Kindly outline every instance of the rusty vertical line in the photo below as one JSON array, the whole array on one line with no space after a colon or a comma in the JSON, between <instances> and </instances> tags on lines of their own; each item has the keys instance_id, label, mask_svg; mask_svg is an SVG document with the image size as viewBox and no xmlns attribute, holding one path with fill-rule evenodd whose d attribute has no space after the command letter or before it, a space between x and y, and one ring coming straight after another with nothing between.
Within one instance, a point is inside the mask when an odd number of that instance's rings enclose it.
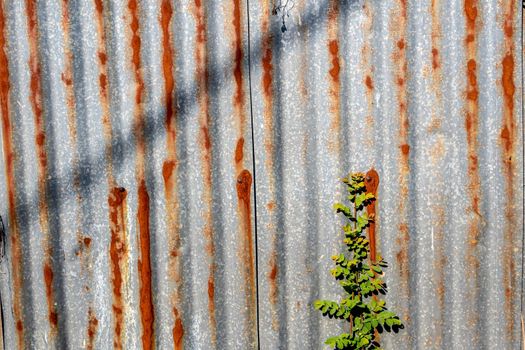
<instances>
[{"instance_id":1,"label":"rusty vertical line","mask_svg":"<svg viewBox=\"0 0 525 350\"><path fill-rule=\"evenodd\" d=\"M22 264L23 258L16 212L15 183L15 171L14 167L15 155L13 144L13 139L10 108L9 101L10 94L9 65L7 54L6 24L5 17L4 2L0 2L0 111L2 126L4 162L6 170L7 194L8 200L9 222L12 252L13 289L13 310L19 350L24 348L24 333L22 307L22 298L21 293L23 286L23 277Z\"/></svg>"},{"instance_id":2,"label":"rusty vertical line","mask_svg":"<svg viewBox=\"0 0 525 350\"><path fill-rule=\"evenodd\" d=\"M145 178L146 145L145 138L145 127L144 108L143 103L145 86L142 74L141 45L138 0L128 0L128 7L131 19L130 25L131 35L131 62L135 75L135 106L134 110L136 146L136 174L138 202L137 211L137 216L139 236L139 245L140 257L138 261L139 280L140 288L139 292L140 298L140 310L142 329L142 347L147 350L154 348L154 310L152 296L150 237L150 201Z\"/></svg>"},{"instance_id":3,"label":"rusty vertical line","mask_svg":"<svg viewBox=\"0 0 525 350\"><path fill-rule=\"evenodd\" d=\"M234 155L234 161L237 181L238 211L241 232L240 243L240 255L244 261L244 277L247 289L246 288L247 315L250 323L257 334L256 291L256 278L255 273L253 243L251 221L250 199L249 198L251 192L252 176L250 172L244 168L244 136L246 125L246 113L244 107L245 94L244 89L243 62L244 56L242 36L241 0L233 0L233 13L232 24L234 32L234 64L233 75L235 82L235 93L233 99L233 103L238 129L238 140ZM248 194L248 199L246 199L246 191ZM248 205L248 211L246 211L246 205Z\"/></svg>"},{"instance_id":4,"label":"rusty vertical line","mask_svg":"<svg viewBox=\"0 0 525 350\"><path fill-rule=\"evenodd\" d=\"M108 197L108 201L110 220L111 241L110 245L111 273L112 290L113 290L112 302L114 333L114 338L113 347L116 349L123 349L123 343L124 317L125 307L123 293L124 284L127 273L129 247L127 243L126 220L127 206L126 201L127 193L124 188L115 187L111 189Z\"/></svg>"},{"instance_id":5,"label":"rusty vertical line","mask_svg":"<svg viewBox=\"0 0 525 350\"><path fill-rule=\"evenodd\" d=\"M93 350L95 345L95 338L98 327L98 322L99 322L91 307L89 307L88 312L88 321L87 338L88 340L86 348L88 350Z\"/></svg>"},{"instance_id":6,"label":"rusty vertical line","mask_svg":"<svg viewBox=\"0 0 525 350\"><path fill-rule=\"evenodd\" d=\"M212 164L211 151L211 140L209 130L210 119L209 102L209 70L208 65L209 63L207 45L208 40L207 33L206 12L201 0L194 0L194 14L196 22L196 46L195 50L196 72L196 79L198 86L198 95L199 113L201 154L203 165L204 188L203 195L203 201L205 208L204 218L205 224L204 229L204 233L206 240L206 248L209 258L208 295L208 303L211 338L212 345L216 344L215 296L215 250L213 226L211 209L212 197L212 185L211 170Z\"/></svg>"},{"instance_id":7,"label":"rusty vertical line","mask_svg":"<svg viewBox=\"0 0 525 350\"><path fill-rule=\"evenodd\" d=\"M396 86L396 96L398 107L399 119L399 131L398 135L399 155L399 190L398 215L400 219L398 228L399 232L396 237L395 241L399 250L396 254L396 259L400 274L400 284L407 294L405 302L407 307L403 310L402 318L410 322L409 304L410 296L409 280L410 274L408 250L408 246L410 238L408 222L409 184L410 169L409 156L410 151L409 140L409 119L407 107L407 87L408 71L406 47L407 23L407 7L406 0L397 0L397 10L391 14L392 21L390 25L395 44L392 55L395 73L394 77Z\"/></svg>"},{"instance_id":8,"label":"rusty vertical line","mask_svg":"<svg viewBox=\"0 0 525 350\"><path fill-rule=\"evenodd\" d=\"M328 49L331 65L329 72L329 85L330 105L329 109L331 117L330 128L331 132L330 133L331 136L328 143L328 147L330 151L336 154L340 154L340 142L339 138L340 134L341 120L340 91L340 75L341 69L339 41L339 17L340 9L339 0L331 0L330 3L328 13Z\"/></svg>"},{"instance_id":9,"label":"rusty vertical line","mask_svg":"<svg viewBox=\"0 0 525 350\"><path fill-rule=\"evenodd\" d=\"M43 267L43 272L46 291L46 297L48 309L48 317L50 324L50 338L52 338L57 334L58 320L58 315L56 310L53 286L54 274L52 263L53 248L50 242L49 221L48 209L46 201L46 180L48 176L48 163L46 147L46 138L42 102L41 71L38 49L38 42L39 33L36 2L27 0L26 5L28 24L29 50L30 52L29 62L30 78L30 102L35 118L35 129L36 135L35 140L38 159L38 179L39 201L39 211L40 225L43 235L44 258Z\"/></svg>"},{"instance_id":10,"label":"rusty vertical line","mask_svg":"<svg viewBox=\"0 0 525 350\"><path fill-rule=\"evenodd\" d=\"M110 115L110 104L108 77L106 41L106 36L104 24L104 13L105 9L103 0L94 0L96 12L96 27L98 35L98 41L97 54L99 61L99 92L101 101L102 113L102 120L103 132L105 140L105 158L107 166L107 172L109 189L115 185L112 167L112 127Z\"/></svg>"},{"instance_id":11,"label":"rusty vertical line","mask_svg":"<svg viewBox=\"0 0 525 350\"><path fill-rule=\"evenodd\" d=\"M481 189L478 160L478 154L479 146L478 142L479 122L479 92L477 78L478 65L476 60L477 52L477 30L479 20L478 5L478 0L464 0L464 11L466 23L465 45L466 53L466 71L465 73L467 78L465 95L466 99L465 108L465 126L467 137L467 154L468 184L470 204L470 212L468 223L467 249L465 258L468 267L466 270L466 277L471 285L470 292L472 300L477 296L476 288L478 275L479 261L477 257L477 246L481 229L480 224L480 205ZM473 327L478 323L478 319L477 313L469 313L468 323Z\"/></svg>"},{"instance_id":12,"label":"rusty vertical line","mask_svg":"<svg viewBox=\"0 0 525 350\"><path fill-rule=\"evenodd\" d=\"M253 312L254 303L256 302L254 294L255 280L255 270L253 262L254 258L252 235L251 216L251 197L252 175L246 168L238 176L236 184L240 218L241 222L241 228L244 233L243 242L243 250L242 255L245 259L244 270L243 272L245 280L249 283L248 298L249 317L250 321L255 322L255 316Z\"/></svg>"},{"instance_id":13,"label":"rusty vertical line","mask_svg":"<svg viewBox=\"0 0 525 350\"><path fill-rule=\"evenodd\" d=\"M377 202L377 190L379 183L379 176L377 172L373 168L367 172L365 177L366 183L366 192L373 194ZM370 261L375 263L377 258L376 249L375 226L375 219L370 225L368 229L369 236L370 252ZM375 207L376 204L374 200L372 203L367 206L367 212L369 217L375 217L376 212Z\"/></svg>"},{"instance_id":14,"label":"rusty vertical line","mask_svg":"<svg viewBox=\"0 0 525 350\"><path fill-rule=\"evenodd\" d=\"M274 154L273 135L274 131L273 110L273 54L272 49L273 41L269 21L270 10L268 1L261 1L260 5L263 16L261 24L262 42L262 73L261 86L263 94L263 122L264 134L265 166L268 177L269 189L268 187L269 201L266 205L266 210L272 218L275 208L275 187L274 164ZM269 232L271 244L270 258L268 262L269 299L270 303L272 323L272 329L276 332L279 328L279 319L277 302L279 294L279 287L278 282L279 273L277 243L277 231L274 223L270 222L267 228Z\"/></svg>"},{"instance_id":15,"label":"rusty vertical line","mask_svg":"<svg viewBox=\"0 0 525 350\"><path fill-rule=\"evenodd\" d=\"M167 135L166 140L167 156L164 162L162 171L165 190L167 214L167 223L169 251L169 264L168 271L170 279L174 280L175 284L175 290L171 296L172 302L174 321L174 325L172 330L174 349L178 350L182 349L183 343L184 327L181 313L180 298L180 290L182 283L182 278L180 262L180 240L178 206L176 182L177 176L176 174L177 166L176 133L176 111L174 98L175 82L173 72L174 56L175 54L172 46L170 26L172 22L173 14L173 9L170 0L163 0L161 7L160 23L162 34L162 64L164 80L164 85L166 116L165 122Z\"/></svg>"},{"instance_id":16,"label":"rusty vertical line","mask_svg":"<svg viewBox=\"0 0 525 350\"><path fill-rule=\"evenodd\" d=\"M500 135L502 152L504 175L506 179L505 214L506 220L504 230L504 265L505 303L505 312L508 334L513 334L515 327L515 322L513 312L513 305L516 286L516 264L514 260L513 253L515 234L514 235L516 218L513 212L515 196L514 181L514 174L516 169L515 154L515 141L517 137L516 122L514 113L515 105L514 107L515 86L514 81L515 65L514 56L515 52L514 41L514 4L511 0L505 9L503 20L504 44L503 42L504 55L502 62L502 72L501 81L503 96L502 127Z\"/></svg>"}]
</instances>

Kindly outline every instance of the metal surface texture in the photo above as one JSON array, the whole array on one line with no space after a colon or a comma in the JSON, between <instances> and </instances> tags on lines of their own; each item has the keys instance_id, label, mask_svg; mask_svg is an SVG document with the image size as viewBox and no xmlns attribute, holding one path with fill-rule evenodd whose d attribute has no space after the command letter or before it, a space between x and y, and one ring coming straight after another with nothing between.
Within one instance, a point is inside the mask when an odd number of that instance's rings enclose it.
<instances>
[{"instance_id":1,"label":"metal surface texture","mask_svg":"<svg viewBox=\"0 0 525 350\"><path fill-rule=\"evenodd\" d=\"M281 17L272 15L272 1L132 0L1 0L0 5L0 111L1 115L0 212L5 228L5 254L0 261L0 288L4 349L320 349L325 338L343 330L345 325L323 317L311 307L315 298L338 298L339 287L330 275L331 257L340 247L341 221L331 207L344 196L341 180L350 171L376 170L379 175L376 234L378 250L387 261L388 306L402 317L406 328L397 335L381 335L384 349L520 349L521 340L523 256L522 11L518 0L294 0L283 33Z\"/></svg>"}]
</instances>

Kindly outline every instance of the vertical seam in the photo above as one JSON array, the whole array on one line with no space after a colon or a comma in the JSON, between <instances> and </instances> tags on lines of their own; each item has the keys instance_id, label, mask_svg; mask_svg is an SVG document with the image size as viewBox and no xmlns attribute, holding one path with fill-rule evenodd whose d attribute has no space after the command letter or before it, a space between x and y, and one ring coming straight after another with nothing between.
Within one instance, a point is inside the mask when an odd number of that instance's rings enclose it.
<instances>
[{"instance_id":1,"label":"vertical seam","mask_svg":"<svg viewBox=\"0 0 525 350\"><path fill-rule=\"evenodd\" d=\"M255 150L254 125L253 108L252 87L251 66L252 68L251 59L251 47L250 16L250 4L249 0L246 0L247 27L248 41L247 39L248 49L248 69L249 91L250 118L251 126L251 135L252 157L253 180L254 202L254 231L255 253L255 275L256 287L255 285L256 293L256 321L257 349L260 349L260 338L259 305L259 290L258 247L257 214L257 180L256 173Z\"/></svg>"}]
</instances>

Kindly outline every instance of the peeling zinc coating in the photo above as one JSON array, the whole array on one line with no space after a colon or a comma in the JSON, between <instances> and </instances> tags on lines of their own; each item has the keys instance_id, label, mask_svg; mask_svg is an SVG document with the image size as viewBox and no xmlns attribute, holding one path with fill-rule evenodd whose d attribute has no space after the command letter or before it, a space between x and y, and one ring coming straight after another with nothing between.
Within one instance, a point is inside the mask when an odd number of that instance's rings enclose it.
<instances>
[{"instance_id":1,"label":"peeling zinc coating","mask_svg":"<svg viewBox=\"0 0 525 350\"><path fill-rule=\"evenodd\" d=\"M399 0L377 1L296 0L283 33L270 1L136 0L74 0L14 1L0 1L0 111L1 115L0 214L6 226L6 257L0 261L0 285L5 349L136 349L319 349L324 338L346 329L347 325L323 318L311 306L318 297L338 299L339 288L329 274L331 256L339 249L341 223L331 208L344 195L340 180L350 171L367 171L377 186L376 221L373 231L376 251L391 264L386 272L389 308L398 312L406 327L398 336L380 335L385 349L519 349L521 343L523 215L522 14L519 2L496 0Z\"/></svg>"}]
</instances>

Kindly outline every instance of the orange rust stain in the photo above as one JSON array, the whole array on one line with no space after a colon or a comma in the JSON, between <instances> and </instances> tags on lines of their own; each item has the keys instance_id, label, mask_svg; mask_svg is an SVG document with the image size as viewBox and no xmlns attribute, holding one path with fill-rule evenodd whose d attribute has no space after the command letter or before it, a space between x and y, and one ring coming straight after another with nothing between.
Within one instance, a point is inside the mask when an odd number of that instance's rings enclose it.
<instances>
[{"instance_id":1,"label":"orange rust stain","mask_svg":"<svg viewBox=\"0 0 525 350\"><path fill-rule=\"evenodd\" d=\"M254 257L252 233L251 222L251 196L252 174L245 168L238 176L236 185L237 193L242 236L241 237L240 254L244 260L244 277L247 288L247 304L250 309L250 317L255 326L255 312L253 308L255 304L255 276Z\"/></svg>"},{"instance_id":2,"label":"orange rust stain","mask_svg":"<svg viewBox=\"0 0 525 350\"><path fill-rule=\"evenodd\" d=\"M233 0L234 5L233 18L232 23L234 27L235 37L234 72L234 76L236 84L236 93L234 98L234 102L240 109L244 101L243 79L242 68L243 58L242 39L241 16L241 7L240 0ZM241 125L244 125L244 116L241 115Z\"/></svg>"},{"instance_id":3,"label":"orange rust stain","mask_svg":"<svg viewBox=\"0 0 525 350\"><path fill-rule=\"evenodd\" d=\"M53 306L53 284L54 274L50 265L46 263L43 268L45 284L46 288L46 297L48 301L48 316L49 320L55 328L58 324L58 316Z\"/></svg>"},{"instance_id":4,"label":"orange rust stain","mask_svg":"<svg viewBox=\"0 0 525 350\"><path fill-rule=\"evenodd\" d=\"M435 69L439 68L439 50L436 48L432 48L432 65L433 69Z\"/></svg>"},{"instance_id":5,"label":"orange rust stain","mask_svg":"<svg viewBox=\"0 0 525 350\"><path fill-rule=\"evenodd\" d=\"M464 9L466 16L468 25L471 26L475 25L475 22L478 14L477 9L477 0L465 0L464 3Z\"/></svg>"},{"instance_id":6,"label":"orange rust stain","mask_svg":"<svg viewBox=\"0 0 525 350\"><path fill-rule=\"evenodd\" d=\"M270 270L268 274L269 281L270 283L269 298L271 303L275 305L277 303L278 291L277 276L278 278L278 269L276 253L274 250L270 259L269 266Z\"/></svg>"},{"instance_id":7,"label":"orange rust stain","mask_svg":"<svg viewBox=\"0 0 525 350\"><path fill-rule=\"evenodd\" d=\"M184 330L181 318L180 317L179 312L174 306L173 310L175 322L172 333L173 333L174 350L182 350L183 348L183 340Z\"/></svg>"},{"instance_id":8,"label":"orange rust stain","mask_svg":"<svg viewBox=\"0 0 525 350\"><path fill-rule=\"evenodd\" d=\"M99 76L99 80L100 88L101 88L103 92L105 92L107 88L107 78L105 74L100 74Z\"/></svg>"},{"instance_id":9,"label":"orange rust stain","mask_svg":"<svg viewBox=\"0 0 525 350\"><path fill-rule=\"evenodd\" d=\"M18 347L20 349L24 348L24 330L22 321L21 298L20 294L23 288L21 265L22 258L21 249L18 238L18 225L16 212L15 187L15 178L14 163L15 155L12 142L12 127L10 117L10 111L9 100L10 92L9 69L7 54L7 41L5 35L6 29L4 9L4 4L0 2L0 114L2 125L2 135L4 159L6 166L7 197L8 199L9 220L11 228L12 258L12 265L14 286L13 291L14 300L13 305L14 317L16 324Z\"/></svg>"},{"instance_id":10,"label":"orange rust stain","mask_svg":"<svg viewBox=\"0 0 525 350\"><path fill-rule=\"evenodd\" d=\"M400 39L399 41L398 39L397 46L399 50L403 50L405 47L405 43L404 39Z\"/></svg>"},{"instance_id":11,"label":"orange rust stain","mask_svg":"<svg viewBox=\"0 0 525 350\"><path fill-rule=\"evenodd\" d=\"M95 5L96 9L100 16L103 12L103 0L95 0Z\"/></svg>"},{"instance_id":12,"label":"orange rust stain","mask_svg":"<svg viewBox=\"0 0 525 350\"><path fill-rule=\"evenodd\" d=\"M88 338L87 349L89 350L94 350L95 338L98 327L98 320L95 315L91 307L88 310L88 328L87 332Z\"/></svg>"},{"instance_id":13,"label":"orange rust stain","mask_svg":"<svg viewBox=\"0 0 525 350\"><path fill-rule=\"evenodd\" d=\"M403 155L407 156L409 155L410 147L408 144L402 144L400 147L401 151Z\"/></svg>"},{"instance_id":14,"label":"orange rust stain","mask_svg":"<svg viewBox=\"0 0 525 350\"><path fill-rule=\"evenodd\" d=\"M174 161L165 161L163 164L163 168L162 172L164 181L166 187L166 191L167 193L171 193L173 188L173 185L172 176L174 172L176 166L176 162Z\"/></svg>"},{"instance_id":15,"label":"orange rust stain","mask_svg":"<svg viewBox=\"0 0 525 350\"><path fill-rule=\"evenodd\" d=\"M102 65L105 65L107 61L107 56L105 52L101 51L99 51L98 54L99 60Z\"/></svg>"},{"instance_id":16,"label":"orange rust stain","mask_svg":"<svg viewBox=\"0 0 525 350\"><path fill-rule=\"evenodd\" d=\"M339 45L337 40L333 40L329 42L328 46L332 59L332 67L329 72L332 79L334 83L339 83L340 76L339 49Z\"/></svg>"},{"instance_id":17,"label":"orange rust stain","mask_svg":"<svg viewBox=\"0 0 525 350\"><path fill-rule=\"evenodd\" d=\"M137 85L136 89L135 100L136 104L138 105L142 102L144 86L144 82L140 71L141 69L141 59L140 55L141 47L141 41L139 29L138 8L138 4L137 0L128 0L128 9L130 10L131 18L130 28L132 32L131 44L132 54L132 63L134 67L135 71L135 77Z\"/></svg>"},{"instance_id":18,"label":"orange rust stain","mask_svg":"<svg viewBox=\"0 0 525 350\"><path fill-rule=\"evenodd\" d=\"M267 208L269 211L273 211L275 209L276 205L274 201L272 201L267 204Z\"/></svg>"},{"instance_id":19,"label":"orange rust stain","mask_svg":"<svg viewBox=\"0 0 525 350\"><path fill-rule=\"evenodd\" d=\"M503 88L505 104L507 111L513 112L514 108L514 96L515 92L514 77L514 59L512 53L509 53L503 58L502 63L502 80L501 80Z\"/></svg>"},{"instance_id":20,"label":"orange rust stain","mask_svg":"<svg viewBox=\"0 0 525 350\"><path fill-rule=\"evenodd\" d=\"M208 127L206 126L202 127L201 128L202 132L204 141L204 146L207 151L209 151L211 148L211 141Z\"/></svg>"},{"instance_id":21,"label":"orange rust stain","mask_svg":"<svg viewBox=\"0 0 525 350\"><path fill-rule=\"evenodd\" d=\"M473 101L477 101L478 97L478 93L477 74L476 75L477 64L475 60L474 59L470 59L467 64L467 75L469 84L469 88L467 92L467 97L468 99Z\"/></svg>"},{"instance_id":22,"label":"orange rust stain","mask_svg":"<svg viewBox=\"0 0 525 350\"><path fill-rule=\"evenodd\" d=\"M144 179L139 183L138 194L138 202L137 215L140 238L140 258L138 261L138 266L140 286L140 308L142 328L142 344L144 349L154 349L154 339L153 335L154 327L154 311L152 297L151 264L150 257L150 225L149 221L150 211L149 196Z\"/></svg>"},{"instance_id":23,"label":"orange rust stain","mask_svg":"<svg viewBox=\"0 0 525 350\"><path fill-rule=\"evenodd\" d=\"M262 79L263 93L264 91L265 98L271 98L272 94L272 68L273 70L272 62L271 39L268 34L265 39L264 48L264 53L262 59L263 76Z\"/></svg>"},{"instance_id":24,"label":"orange rust stain","mask_svg":"<svg viewBox=\"0 0 525 350\"><path fill-rule=\"evenodd\" d=\"M244 138L242 137L238 140L235 152L235 162L238 163L242 162L244 155L243 156L244 144Z\"/></svg>"},{"instance_id":25,"label":"orange rust stain","mask_svg":"<svg viewBox=\"0 0 525 350\"><path fill-rule=\"evenodd\" d=\"M122 335L124 320L124 305L122 293L123 283L123 279L122 275L127 263L126 258L128 250L126 242L126 201L127 193L124 188L115 187L111 189L108 199L111 236L110 251L113 292L113 303L115 335L114 338L114 347L118 349L123 349L123 340Z\"/></svg>"},{"instance_id":26,"label":"orange rust stain","mask_svg":"<svg viewBox=\"0 0 525 350\"><path fill-rule=\"evenodd\" d=\"M92 239L88 237L85 237L83 240L84 245L89 248L92 242Z\"/></svg>"},{"instance_id":27,"label":"orange rust stain","mask_svg":"<svg viewBox=\"0 0 525 350\"><path fill-rule=\"evenodd\" d=\"M170 138L169 146L173 146L175 138L175 131L173 127L174 122L173 93L175 85L173 74L173 51L170 39L170 24L173 13L173 9L169 0L162 1L161 10L162 45L163 49L162 59L162 63L164 79L165 100L166 114L166 128Z\"/></svg>"},{"instance_id":28,"label":"orange rust stain","mask_svg":"<svg viewBox=\"0 0 525 350\"><path fill-rule=\"evenodd\" d=\"M373 82L371 77L368 75L367 74L365 81L365 83L368 89L373 90L374 88Z\"/></svg>"},{"instance_id":29,"label":"orange rust stain","mask_svg":"<svg viewBox=\"0 0 525 350\"><path fill-rule=\"evenodd\" d=\"M367 172L365 177L366 181L366 193L372 193L377 199L377 190L379 183L379 175L373 168ZM375 262L377 257L376 252L375 223L373 221L368 228L370 247L370 258L372 262ZM369 217L375 217L375 200L369 205L367 207L367 212Z\"/></svg>"}]
</instances>

